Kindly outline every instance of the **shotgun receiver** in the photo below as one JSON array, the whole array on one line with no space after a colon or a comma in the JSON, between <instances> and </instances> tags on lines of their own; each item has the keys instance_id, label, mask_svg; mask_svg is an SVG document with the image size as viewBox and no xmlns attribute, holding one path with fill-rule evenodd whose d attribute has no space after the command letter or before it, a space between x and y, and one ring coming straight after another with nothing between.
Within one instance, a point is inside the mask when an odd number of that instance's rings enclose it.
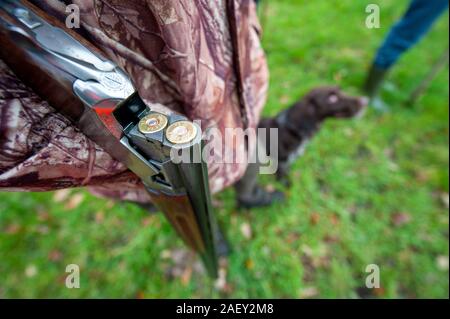
<instances>
[{"instance_id":1,"label":"shotgun receiver","mask_svg":"<svg viewBox=\"0 0 450 319\"><path fill-rule=\"evenodd\" d=\"M55 19L25 0L1 0L0 5L0 56L16 75L54 108L71 120L80 130L112 156L123 163L141 179L153 202L164 214L186 244L199 253L211 277L217 276L217 254L216 250L218 227L211 204L206 163L202 159L202 134L199 125L178 114L168 115L152 111L140 98L127 75L116 65L102 56L100 52L87 41ZM189 160L173 161L173 154L190 154Z\"/></svg>"}]
</instances>

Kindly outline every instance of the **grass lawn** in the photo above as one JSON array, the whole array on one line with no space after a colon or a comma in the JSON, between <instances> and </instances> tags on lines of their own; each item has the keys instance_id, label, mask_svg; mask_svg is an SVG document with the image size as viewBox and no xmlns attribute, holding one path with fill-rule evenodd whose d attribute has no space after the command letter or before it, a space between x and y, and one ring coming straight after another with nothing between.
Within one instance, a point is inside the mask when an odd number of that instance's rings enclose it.
<instances>
[{"instance_id":1,"label":"grass lawn","mask_svg":"<svg viewBox=\"0 0 450 319\"><path fill-rule=\"evenodd\" d=\"M230 189L215 196L218 214L233 247L233 253L222 265L222 280L215 283L206 277L195 257L185 249L165 219L160 214L151 216L136 206L99 199L82 190L61 191L54 193L0 193L0 298L21 297L112 297L143 298L176 297L333 298L449 297L449 210L448 206L449 172L448 69L441 73L416 105L404 105L405 100L448 44L448 14L420 44L404 57L392 72L383 90L383 95L392 112L380 114L371 109L361 121L329 121L307 149L305 156L294 164L294 185L289 191L287 204L248 212L237 212L234 206L234 192ZM368 29L364 26L366 1L340 0L313 1L279 0L269 2L263 42L267 52L271 73L270 98L264 112L267 116L275 114L315 86L336 83L351 93L357 93L371 58L392 23L401 15L408 1L370 1L381 5L381 29ZM79 264L81 271L81 289L65 288L66 264ZM381 288L373 290L365 289L366 267L370 264L378 264L381 275ZM264 183L274 184L273 179L265 177Z\"/></svg>"}]
</instances>

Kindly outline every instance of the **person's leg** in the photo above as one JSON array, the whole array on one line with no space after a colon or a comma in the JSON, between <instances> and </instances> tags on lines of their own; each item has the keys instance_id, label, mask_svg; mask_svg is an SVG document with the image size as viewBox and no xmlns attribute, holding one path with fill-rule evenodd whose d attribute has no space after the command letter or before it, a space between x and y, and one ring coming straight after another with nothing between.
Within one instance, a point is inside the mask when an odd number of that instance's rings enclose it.
<instances>
[{"instance_id":1,"label":"person's leg","mask_svg":"<svg viewBox=\"0 0 450 319\"><path fill-rule=\"evenodd\" d=\"M235 184L236 194L238 199L247 199L251 198L254 189L257 184L258 178L259 165L256 163L249 163L247 167L246 171L243 177Z\"/></svg>"},{"instance_id":2,"label":"person's leg","mask_svg":"<svg viewBox=\"0 0 450 319\"><path fill-rule=\"evenodd\" d=\"M365 92L372 98L376 95L379 87L387 72L398 60L405 52L413 46L426 34L437 19L448 7L448 0L412 0L408 9L400 21L396 23L389 33L384 42L377 53L365 84Z\"/></svg>"},{"instance_id":3,"label":"person's leg","mask_svg":"<svg viewBox=\"0 0 450 319\"><path fill-rule=\"evenodd\" d=\"M236 193L237 203L238 207L243 208L249 208L264 207L269 206L275 202L281 202L284 198L284 193L277 191L267 191L262 187L258 183L258 178L261 164L259 162L255 163L249 163L246 171L243 177L234 185ZM258 147L262 147L260 144ZM258 160L258 156L256 156L257 160Z\"/></svg>"},{"instance_id":4,"label":"person's leg","mask_svg":"<svg viewBox=\"0 0 450 319\"><path fill-rule=\"evenodd\" d=\"M250 164L245 174L241 180L235 184L235 188L237 199L237 206L240 208L246 208L246 209L270 206L276 202L282 202L284 199L284 194L279 191L267 191L261 186L257 183L259 170L254 168L258 166L254 164Z\"/></svg>"}]
</instances>

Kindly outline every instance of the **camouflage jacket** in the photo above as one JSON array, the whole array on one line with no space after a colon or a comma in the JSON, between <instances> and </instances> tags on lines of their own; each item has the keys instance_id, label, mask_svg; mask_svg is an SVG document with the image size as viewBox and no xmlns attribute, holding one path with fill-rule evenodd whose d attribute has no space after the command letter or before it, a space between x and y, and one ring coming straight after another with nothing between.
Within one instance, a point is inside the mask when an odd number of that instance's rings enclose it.
<instances>
[{"instance_id":1,"label":"camouflage jacket","mask_svg":"<svg viewBox=\"0 0 450 319\"><path fill-rule=\"evenodd\" d=\"M85 0L75 0L81 11L81 32L129 74L135 86L146 103L167 112L176 111L184 114L193 120L201 120L203 128L217 128L222 132L227 128L253 128L257 125L260 113L265 103L268 84L268 70L259 37L260 29L253 0ZM79 131L65 118L18 80L0 59L0 191L48 191L62 188L88 186L94 193L114 198L144 202L149 200L138 178ZM211 190L215 193L232 184L242 176L246 168L246 163L212 163L208 164ZM33 1L48 13L65 20L65 4L57 0L38 0ZM222 148L225 153L235 146L223 144Z\"/></svg>"}]
</instances>

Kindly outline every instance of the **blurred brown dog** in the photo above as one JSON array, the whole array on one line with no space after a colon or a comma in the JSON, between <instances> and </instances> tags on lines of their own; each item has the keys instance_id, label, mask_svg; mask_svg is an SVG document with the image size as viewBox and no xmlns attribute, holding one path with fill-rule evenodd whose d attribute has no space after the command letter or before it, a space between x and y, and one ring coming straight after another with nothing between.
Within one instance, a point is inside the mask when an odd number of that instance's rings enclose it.
<instances>
[{"instance_id":1,"label":"blurred brown dog","mask_svg":"<svg viewBox=\"0 0 450 319\"><path fill-rule=\"evenodd\" d=\"M278 128L278 165L277 178L287 185L291 185L288 176L291 163L302 155L308 142L319 129L322 123L328 118L350 118L362 115L369 100L365 97L355 97L344 94L338 87L320 87L311 91L299 101L289 108L283 111L275 117L262 119L259 125L260 128L266 128L266 150L269 150L270 144L270 128Z\"/></svg>"}]
</instances>

